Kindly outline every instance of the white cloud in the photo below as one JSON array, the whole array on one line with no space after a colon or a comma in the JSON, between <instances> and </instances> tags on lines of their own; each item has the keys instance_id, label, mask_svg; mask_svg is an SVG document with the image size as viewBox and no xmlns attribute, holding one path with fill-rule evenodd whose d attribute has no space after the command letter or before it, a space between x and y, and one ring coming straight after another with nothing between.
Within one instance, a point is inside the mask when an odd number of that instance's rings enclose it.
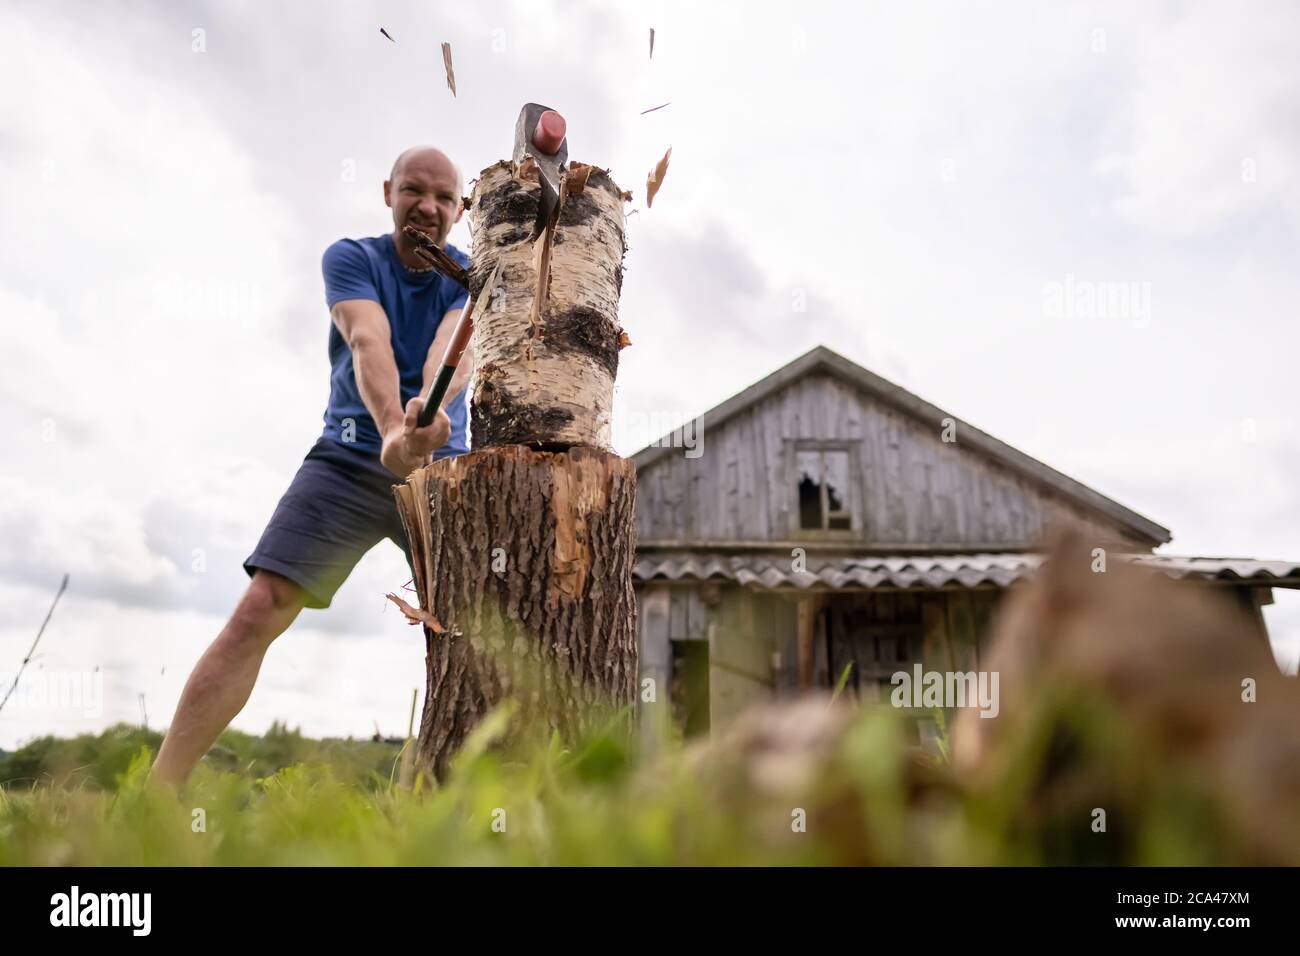
<instances>
[{"instance_id":1,"label":"white cloud","mask_svg":"<svg viewBox=\"0 0 1300 956\"><path fill-rule=\"evenodd\" d=\"M1122 110L1125 151L1102 160L1101 169L1121 171L1130 189L1116 204L1122 213L1140 225L1178 236L1203 235L1240 217L1282 213L1295 221L1300 212L1300 126L1295 121L1295 104L1300 98L1300 72L1296 68L1296 37L1300 35L1300 10L1290 3L1256 3L1247 8L1228 2L1203 2L1186 6L1162 28L1135 39L1137 76L1130 110Z\"/></svg>"}]
</instances>

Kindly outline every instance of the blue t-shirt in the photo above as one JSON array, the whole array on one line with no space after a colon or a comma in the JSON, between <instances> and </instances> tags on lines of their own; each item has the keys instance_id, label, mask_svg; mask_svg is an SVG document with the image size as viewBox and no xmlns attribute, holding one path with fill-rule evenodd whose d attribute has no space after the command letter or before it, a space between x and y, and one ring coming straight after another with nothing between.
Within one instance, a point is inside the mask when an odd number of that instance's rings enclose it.
<instances>
[{"instance_id":1,"label":"blue t-shirt","mask_svg":"<svg viewBox=\"0 0 1300 956\"><path fill-rule=\"evenodd\" d=\"M411 271L399 260L391 234L357 240L342 239L329 246L323 257L322 264L328 308L345 299L367 299L381 304L391 327L391 342L399 376L402 407L422 390L424 365L437 328L449 310L463 306L468 296L463 288L434 271L423 273ZM351 351L336 326L330 323L329 354L332 368L330 396L325 415L323 436L338 443L378 455L382 446L381 436L361 396L355 378ZM452 427L448 442L432 455L436 460L468 452L466 389L445 406ZM468 268L470 258L449 243L444 249L452 258Z\"/></svg>"}]
</instances>

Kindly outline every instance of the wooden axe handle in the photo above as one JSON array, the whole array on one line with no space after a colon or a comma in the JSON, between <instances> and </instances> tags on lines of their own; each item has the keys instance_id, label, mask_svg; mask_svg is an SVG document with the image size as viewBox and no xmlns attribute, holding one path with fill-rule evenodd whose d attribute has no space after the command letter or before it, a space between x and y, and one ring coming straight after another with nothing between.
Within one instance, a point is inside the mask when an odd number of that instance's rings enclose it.
<instances>
[{"instance_id":1,"label":"wooden axe handle","mask_svg":"<svg viewBox=\"0 0 1300 956\"><path fill-rule=\"evenodd\" d=\"M493 269L477 296L468 300L459 317L433 385L417 419L418 427L424 427L431 423L448 389L472 335L475 315L481 302L486 307L490 306L502 274L502 263L499 257Z\"/></svg>"}]
</instances>

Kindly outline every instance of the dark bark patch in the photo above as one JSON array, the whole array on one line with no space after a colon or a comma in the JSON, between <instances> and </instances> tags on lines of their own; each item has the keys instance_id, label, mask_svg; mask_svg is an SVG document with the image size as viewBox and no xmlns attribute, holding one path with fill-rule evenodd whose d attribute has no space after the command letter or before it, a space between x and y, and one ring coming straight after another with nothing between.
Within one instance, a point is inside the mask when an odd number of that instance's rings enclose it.
<instances>
[{"instance_id":1,"label":"dark bark patch","mask_svg":"<svg viewBox=\"0 0 1300 956\"><path fill-rule=\"evenodd\" d=\"M584 224L601 215L601 209L596 200L585 192L567 195L559 216L558 225L565 227L574 227Z\"/></svg>"},{"instance_id":2,"label":"dark bark patch","mask_svg":"<svg viewBox=\"0 0 1300 956\"><path fill-rule=\"evenodd\" d=\"M575 416L567 409L552 406L540 407L519 400L507 390L488 380L481 380L471 407L471 433L473 448L518 444L551 450L564 450L570 444L555 441L555 433L572 422Z\"/></svg>"},{"instance_id":3,"label":"dark bark patch","mask_svg":"<svg viewBox=\"0 0 1300 956\"><path fill-rule=\"evenodd\" d=\"M509 231L493 237L494 242L500 246L505 246L527 241L531 239L533 234L531 225L527 226L520 226Z\"/></svg>"},{"instance_id":4,"label":"dark bark patch","mask_svg":"<svg viewBox=\"0 0 1300 956\"><path fill-rule=\"evenodd\" d=\"M563 312L549 316L545 324L543 337L550 348L565 351L576 351L590 356L598 362L612 378L616 376L619 350L619 330L613 322L599 311L583 306L577 306Z\"/></svg>"},{"instance_id":5,"label":"dark bark patch","mask_svg":"<svg viewBox=\"0 0 1300 956\"><path fill-rule=\"evenodd\" d=\"M518 180L510 178L498 188L480 197L478 213L484 228L489 229L501 224L515 224L532 223L537 215L540 196L540 188L527 188Z\"/></svg>"}]
</instances>

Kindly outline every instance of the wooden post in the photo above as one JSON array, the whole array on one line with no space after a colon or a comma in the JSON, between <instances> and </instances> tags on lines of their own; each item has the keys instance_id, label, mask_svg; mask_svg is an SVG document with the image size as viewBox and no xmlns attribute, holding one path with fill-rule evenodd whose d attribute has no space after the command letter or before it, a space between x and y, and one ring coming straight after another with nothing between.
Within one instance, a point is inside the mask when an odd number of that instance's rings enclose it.
<instances>
[{"instance_id":1,"label":"wooden post","mask_svg":"<svg viewBox=\"0 0 1300 956\"><path fill-rule=\"evenodd\" d=\"M800 690L811 689L814 658L814 647L815 617L817 606L817 599L811 595L799 597L797 607L797 633L798 677Z\"/></svg>"},{"instance_id":2,"label":"wooden post","mask_svg":"<svg viewBox=\"0 0 1300 956\"><path fill-rule=\"evenodd\" d=\"M650 680L653 692L647 700L644 694L638 702L641 746L646 755L654 754L668 738L671 725L672 701L671 693L672 675L672 648L669 633L670 593L666 587L651 586L643 590L639 609L640 619L639 671L641 680Z\"/></svg>"},{"instance_id":3,"label":"wooden post","mask_svg":"<svg viewBox=\"0 0 1300 956\"><path fill-rule=\"evenodd\" d=\"M473 246L469 292L477 296L500 259L503 273L491 307L474 318L476 368L471 413L471 454L432 463L394 489L411 548L426 640L427 688L417 751L418 763L442 780L455 751L486 712L509 697L522 709L514 727L542 733L558 731L568 739L635 701L637 669L636 606L632 583L635 548L635 467L610 450L610 411L619 351L627 342L617 315L624 241L623 195L605 172L573 163L562 189L558 222L534 242L530 234L540 195L535 173L502 162L482 171L472 193L469 212Z\"/></svg>"},{"instance_id":4,"label":"wooden post","mask_svg":"<svg viewBox=\"0 0 1300 956\"><path fill-rule=\"evenodd\" d=\"M967 590L953 590L946 593L947 601L948 635L953 671L962 673L976 670L978 665L975 622L971 592Z\"/></svg>"}]
</instances>

